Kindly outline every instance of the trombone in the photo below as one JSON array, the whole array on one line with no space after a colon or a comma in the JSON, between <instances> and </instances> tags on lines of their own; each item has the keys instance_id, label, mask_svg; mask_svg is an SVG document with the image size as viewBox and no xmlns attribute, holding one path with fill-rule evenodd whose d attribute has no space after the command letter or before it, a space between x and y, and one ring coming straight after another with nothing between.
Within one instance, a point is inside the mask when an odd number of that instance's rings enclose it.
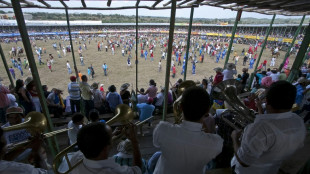
<instances>
[{"instance_id":1,"label":"trombone","mask_svg":"<svg viewBox=\"0 0 310 174\"><path fill-rule=\"evenodd\" d=\"M70 152L74 149L75 146L77 146L77 143L74 143L66 148L56 155L55 159L53 161L53 169L56 174L67 174L73 170L76 167L82 163L83 159L72 165L69 159L68 154ZM128 124L134 119L135 115L132 110L128 105L124 104L121 104L116 107L116 114L113 118L106 122L106 124L111 126L112 125L117 122L120 122L122 126ZM58 167L57 163L63 159L63 156L69 168L67 171L63 172L58 171ZM150 117L150 118L144 120L140 122L141 121L137 122L137 124L135 125L139 126L154 117ZM123 135L121 134L122 135L118 135L117 138L113 138L114 140L117 139Z\"/></svg>"}]
</instances>

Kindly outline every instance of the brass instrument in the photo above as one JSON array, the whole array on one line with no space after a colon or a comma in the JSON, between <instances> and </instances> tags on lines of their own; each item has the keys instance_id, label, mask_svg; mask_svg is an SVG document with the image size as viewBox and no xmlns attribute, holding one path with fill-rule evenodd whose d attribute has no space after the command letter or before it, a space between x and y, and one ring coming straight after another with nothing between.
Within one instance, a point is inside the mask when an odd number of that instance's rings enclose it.
<instances>
[{"instance_id":1,"label":"brass instrument","mask_svg":"<svg viewBox=\"0 0 310 174\"><path fill-rule=\"evenodd\" d=\"M34 112L30 112L25 118L25 121L22 123L15 125L3 128L4 132L9 131L21 129L27 129L32 135L39 132L40 133L44 131L45 131L47 125L47 121L45 117L42 113L36 112L32 111Z\"/></svg>"},{"instance_id":2,"label":"brass instrument","mask_svg":"<svg viewBox=\"0 0 310 174\"><path fill-rule=\"evenodd\" d=\"M35 135L36 134L41 133L45 130L47 126L47 122L46 118L42 113L33 111L34 112L31 112L25 117L25 121L19 124L3 128L4 133L5 132L22 129L26 129L31 135ZM32 142L30 141L32 140L25 140L27 141L20 142L13 144L8 144L8 153L15 150L16 148L24 146ZM42 134L43 138L48 138L62 132L69 130L70 129L64 128L66 129L62 129Z\"/></svg>"},{"instance_id":3,"label":"brass instrument","mask_svg":"<svg viewBox=\"0 0 310 174\"><path fill-rule=\"evenodd\" d=\"M238 97L237 95L241 88L239 88L241 84L240 83L240 82L234 79L231 79L223 81L222 82L214 86L211 92L212 97L215 99L224 100L231 106L232 110L229 110L229 109L225 111L221 114L221 118L229 125L233 128L237 130L241 130L242 129L250 123L254 122L255 116L254 111L247 108L244 104ZM227 118L222 116L226 113L229 112L233 115L231 119L227 119Z\"/></svg>"},{"instance_id":4,"label":"brass instrument","mask_svg":"<svg viewBox=\"0 0 310 174\"><path fill-rule=\"evenodd\" d=\"M80 164L81 164L83 160L82 159L75 164L73 166L70 162L68 155L68 153L72 151L77 144L78 143L74 143L57 154L54 160L53 161L53 169L56 174L67 174ZM115 110L116 115L108 121L105 123L111 126L112 125L117 122L119 122L123 125L125 125L129 123L133 120L135 116L131 109L128 105L124 104L121 104L117 106ZM68 170L63 173L59 172L58 169L58 165L55 165L60 161L61 161L64 156L69 168L69 170Z\"/></svg>"},{"instance_id":5,"label":"brass instrument","mask_svg":"<svg viewBox=\"0 0 310 174\"><path fill-rule=\"evenodd\" d=\"M183 119L182 116L182 111L180 106L181 98L182 100L182 95L185 90L190 87L196 86L196 83L194 81L190 80L187 80L181 83L180 84L178 88L178 97L174 103L173 104L173 111L175 118L175 124L177 124L181 123L182 119Z\"/></svg>"}]
</instances>

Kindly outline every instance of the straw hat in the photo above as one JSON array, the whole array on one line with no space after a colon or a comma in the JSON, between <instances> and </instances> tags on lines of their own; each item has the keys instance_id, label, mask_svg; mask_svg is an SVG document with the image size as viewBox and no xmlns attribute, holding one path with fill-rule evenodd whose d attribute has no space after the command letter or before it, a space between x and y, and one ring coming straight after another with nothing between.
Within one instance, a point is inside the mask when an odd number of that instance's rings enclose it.
<instances>
[{"instance_id":1,"label":"straw hat","mask_svg":"<svg viewBox=\"0 0 310 174\"><path fill-rule=\"evenodd\" d=\"M234 70L232 69L236 68L235 64L231 63L229 63L226 65L226 69L230 70Z\"/></svg>"},{"instance_id":2,"label":"straw hat","mask_svg":"<svg viewBox=\"0 0 310 174\"><path fill-rule=\"evenodd\" d=\"M219 67L215 68L214 67L214 71L218 72L222 72L223 69Z\"/></svg>"},{"instance_id":3,"label":"straw hat","mask_svg":"<svg viewBox=\"0 0 310 174\"><path fill-rule=\"evenodd\" d=\"M130 85L129 83L126 83L122 85L120 89L122 91L128 88Z\"/></svg>"},{"instance_id":4,"label":"straw hat","mask_svg":"<svg viewBox=\"0 0 310 174\"><path fill-rule=\"evenodd\" d=\"M103 87L104 85L105 84L100 84L100 87Z\"/></svg>"},{"instance_id":5,"label":"straw hat","mask_svg":"<svg viewBox=\"0 0 310 174\"><path fill-rule=\"evenodd\" d=\"M24 83L26 86L33 81L33 78L31 77L27 77Z\"/></svg>"},{"instance_id":6,"label":"straw hat","mask_svg":"<svg viewBox=\"0 0 310 174\"><path fill-rule=\"evenodd\" d=\"M24 114L23 109L21 107L17 107L13 106L14 107L9 107L6 111L6 115L13 114Z\"/></svg>"}]
</instances>

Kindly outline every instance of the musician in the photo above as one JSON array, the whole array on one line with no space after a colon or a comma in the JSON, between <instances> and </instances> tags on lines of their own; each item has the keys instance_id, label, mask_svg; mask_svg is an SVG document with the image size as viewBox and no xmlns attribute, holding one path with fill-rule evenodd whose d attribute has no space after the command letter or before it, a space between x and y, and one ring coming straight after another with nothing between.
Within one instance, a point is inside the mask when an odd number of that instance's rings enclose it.
<instances>
[{"instance_id":1,"label":"musician","mask_svg":"<svg viewBox=\"0 0 310 174\"><path fill-rule=\"evenodd\" d=\"M75 169L73 169L72 173L77 174L94 174L92 173L101 174L106 173L129 174L141 174L142 161L135 130L134 125L130 124L128 131L126 134L127 138L131 141L133 153L133 167L125 166L121 166L116 163L114 159L109 157L109 153L112 147L112 135L111 128L107 125L103 123L97 122L86 125L81 128L78 134L77 139L77 143L79 148L83 154L79 153L75 153L71 159L71 163L74 164L84 157L82 164L78 165Z\"/></svg>"},{"instance_id":2,"label":"musician","mask_svg":"<svg viewBox=\"0 0 310 174\"><path fill-rule=\"evenodd\" d=\"M240 143L240 132L234 131L231 136L232 137L235 154L234 158L232 160L232 164L235 168L235 172L238 174L276 174L283 160L287 158L295 152L298 148L302 147L305 137L306 131L303 120L297 115L291 112L290 111L295 100L296 94L296 88L288 82L284 81L279 81L272 84L266 96L266 108L267 114L256 115L254 123L248 125L245 129ZM258 103L258 108L260 105L260 100Z\"/></svg>"},{"instance_id":3,"label":"musician","mask_svg":"<svg viewBox=\"0 0 310 174\"><path fill-rule=\"evenodd\" d=\"M190 87L182 94L181 107L183 111L184 119L180 125L172 124L168 122L161 121L154 130L153 137L153 143L155 147L159 148L162 153L157 163L154 174L170 174L176 173L180 174L199 173L203 173L203 167L221 152L223 144L223 139L219 136L215 134L206 133L203 127L203 120L208 113L210 108L210 98L207 92L200 87Z\"/></svg>"},{"instance_id":4,"label":"musician","mask_svg":"<svg viewBox=\"0 0 310 174\"><path fill-rule=\"evenodd\" d=\"M17 162L13 161L8 161L3 157L11 158L9 159L14 159L14 157L11 157L13 156L17 156L17 154L11 154L12 156L9 156L6 153L6 145L7 143L4 136L4 132L1 127L0 130L0 159L1 157L0 164L0 173L17 174L23 173L36 174L47 174L47 171L43 169L39 168L35 168L34 166L27 164ZM40 148L41 141L38 140L40 139L35 139L28 145L21 148L29 148L31 147L33 152L38 152Z\"/></svg>"}]
</instances>

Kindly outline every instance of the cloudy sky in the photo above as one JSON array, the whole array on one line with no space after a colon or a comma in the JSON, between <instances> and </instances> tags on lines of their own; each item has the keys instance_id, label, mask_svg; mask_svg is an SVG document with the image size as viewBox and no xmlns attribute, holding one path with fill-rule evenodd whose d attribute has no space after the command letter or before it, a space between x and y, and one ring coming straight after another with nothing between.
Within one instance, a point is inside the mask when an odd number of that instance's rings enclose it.
<instances>
[{"instance_id":1,"label":"cloudy sky","mask_svg":"<svg viewBox=\"0 0 310 174\"><path fill-rule=\"evenodd\" d=\"M200 6L199 8L195 8L194 18L235 18L237 12L229 10L225 10L221 8L212 7L208 6ZM131 10L104 10L100 11L96 10L82 10L76 11L70 10L69 13L95 13L93 14L101 13L105 15L112 14L135 15L135 10L133 9ZM139 15L144 16L153 16L170 17L170 10L155 10L139 9ZM107 7L107 1L103 0L99 1L100 0L86 0L86 5L89 7ZM113 0L111 6L112 7L131 6L135 6L135 1L129 0L125 1ZM264 15L256 13L243 12L242 17L266 18L272 18L272 15ZM51 12L64 13L64 10L59 10L37 9L23 9L23 12ZM177 9L176 13L176 17L182 17L189 18L190 14L190 9ZM71 0L66 2L66 4L71 7L82 7L81 0ZM61 2L46 1L53 6L62 7ZM144 2L140 2L140 5L146 5L150 6L155 2L148 2L142 1ZM162 7L167 0L164 0L162 3L158 4L158 7ZM35 4L42 5L42 4L36 1L30 1ZM277 18L289 18L286 16L277 16ZM11 9L1 9L7 11L14 11ZM302 18L298 16L294 18ZM9 0L4 0L7 1Z\"/></svg>"}]
</instances>

